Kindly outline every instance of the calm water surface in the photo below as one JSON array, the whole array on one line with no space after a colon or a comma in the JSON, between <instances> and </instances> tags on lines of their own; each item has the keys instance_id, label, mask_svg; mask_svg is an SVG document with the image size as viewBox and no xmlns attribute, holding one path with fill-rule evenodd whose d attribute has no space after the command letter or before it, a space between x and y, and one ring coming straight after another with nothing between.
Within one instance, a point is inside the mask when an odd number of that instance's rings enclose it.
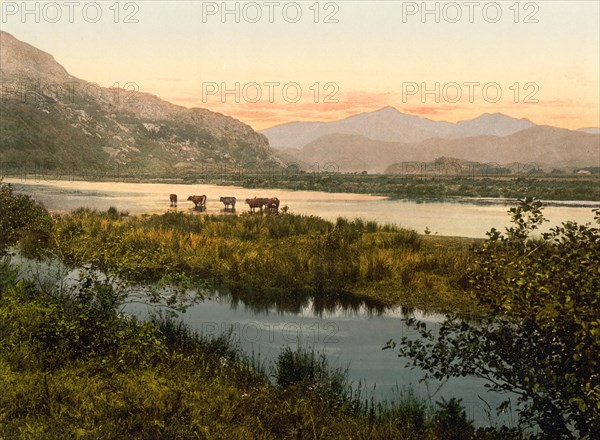
<instances>
[{"instance_id":1,"label":"calm water surface","mask_svg":"<svg viewBox=\"0 0 600 440\"><path fill-rule=\"evenodd\" d=\"M444 383L435 380L419 381L423 375L422 370L406 368L406 359L399 358L393 351L381 349L388 340L417 336L414 331L406 326L402 320L407 312L426 322L435 331L444 317L416 311L407 311L400 308L385 309L348 298L337 303L319 304L310 299L269 305L236 298L232 293L214 291L179 315L180 320L207 336L216 336L230 332L233 341L247 353L256 357L268 368L284 346L297 346L312 347L320 353L325 353L333 367L348 368L349 378L353 386L361 384L365 398L394 401L410 387L414 393L432 405L442 397L460 397L469 417L475 421L477 426L487 426L491 423L516 424L510 413L497 417L493 411L490 417L488 406L495 408L505 397L487 392L482 380L475 378L457 378ZM20 264L22 275L47 285L71 286L78 278L78 271L65 268L58 262L50 264L28 260L16 255L13 260ZM142 319L160 311L161 307L132 302L123 305L122 311ZM141 288L137 285L134 297L139 298Z\"/></svg>"},{"instance_id":2,"label":"calm water surface","mask_svg":"<svg viewBox=\"0 0 600 440\"><path fill-rule=\"evenodd\" d=\"M61 181L42 181L7 179L17 191L31 195L43 203L52 211L69 211L83 206L103 210L113 206L130 214L163 213L175 209L169 207L169 193L176 193L179 197L178 211L192 212L193 203L186 200L189 195L207 195L206 214L222 213L223 205L219 201L220 196L234 196L238 198L237 213L246 212L249 207L243 203L246 198L259 197L279 197L282 207L287 205L292 213L314 215L333 220L341 216L352 219L357 217L384 223L392 223L421 232L428 228L433 234L482 238L493 227L500 230L509 224L508 209L515 202L486 199L458 199L446 202L424 202L401 200L390 200L384 197L366 195L301 191L252 189L230 186L136 183L114 182ZM560 202L559 206L547 206L543 212L550 222L545 225L546 229L567 220L572 220L581 223L593 222L592 208L600 205L592 202Z\"/></svg>"}]
</instances>

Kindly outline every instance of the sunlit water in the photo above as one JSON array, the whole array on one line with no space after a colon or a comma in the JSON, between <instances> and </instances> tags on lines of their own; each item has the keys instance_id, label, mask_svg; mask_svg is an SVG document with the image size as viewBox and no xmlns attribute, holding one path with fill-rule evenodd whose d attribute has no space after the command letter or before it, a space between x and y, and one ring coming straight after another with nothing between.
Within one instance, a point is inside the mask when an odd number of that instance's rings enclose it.
<instances>
[{"instance_id":1,"label":"sunlit water","mask_svg":"<svg viewBox=\"0 0 600 440\"><path fill-rule=\"evenodd\" d=\"M326 354L334 366L349 367L349 376L354 384L365 383L368 397L391 400L398 398L398 390L411 386L417 395L434 402L443 397L461 397L469 415L479 427L499 422L514 425L514 415L508 414L497 418L484 401L494 408L505 397L488 393L481 380L474 378L454 379L441 386L438 381L418 382L424 372L405 368L406 360L399 358L390 350L381 350L386 341L416 334L401 319L404 312L401 308L385 310L361 303L346 301L336 304L315 304L309 300L292 304L260 304L243 301L230 294L214 292L199 303L188 308L180 317L192 327L207 335L218 335L231 330L233 339L248 353L255 353L266 366L276 357L282 346L309 345ZM493 227L500 229L509 224L507 210L513 204L479 199L460 199L450 202L435 202L395 201L377 196L298 191L260 190L206 185L76 182L41 182L12 180L16 191L29 194L46 205L51 211L66 212L82 206L104 210L112 206L131 214L160 213L175 210L192 213L192 202L186 201L188 195L204 194L208 197L206 213L221 214L223 206L219 201L220 196L234 196L238 198L237 214L249 210L242 200L249 197L276 196L294 213L316 215L333 220L340 216L351 218L358 217L383 223L392 223L422 232L426 228L441 235L473 237L485 237L485 232ZM551 220L546 227L570 220L584 223L593 221L592 208L598 204L587 202L564 202L556 206L545 207L544 214ZM124 305L124 311L144 318L158 309L138 304ZM421 314L419 316L435 328L443 317ZM176 209L169 206L169 193L179 194L179 205Z\"/></svg>"},{"instance_id":2,"label":"sunlit water","mask_svg":"<svg viewBox=\"0 0 600 440\"><path fill-rule=\"evenodd\" d=\"M426 228L433 234L481 238L493 227L500 230L509 225L508 208L515 205L514 201L501 201L490 199L456 199L444 202L433 202L398 200L390 200L384 197L353 194L282 190L249 189L231 186L135 183L115 182L61 181L40 181L16 179L7 179L17 191L31 195L52 211L65 212L84 206L104 210L112 206L122 211L127 211L131 214L162 213L172 210L192 212L193 203L186 198L191 195L207 195L206 211L201 214L218 214L223 212L223 204L218 200L222 196L237 196L237 213L248 211L248 206L243 203L246 198L259 197L278 197L281 201L281 207L287 206L292 213L314 215L330 220L340 217L369 219L382 223L390 223L424 232ZM551 221L545 224L546 229L568 220L584 223L593 222L592 208L600 205L593 202L554 202L544 209L544 214ZM177 208L170 208L169 197L171 193L178 194L179 203Z\"/></svg>"}]
</instances>

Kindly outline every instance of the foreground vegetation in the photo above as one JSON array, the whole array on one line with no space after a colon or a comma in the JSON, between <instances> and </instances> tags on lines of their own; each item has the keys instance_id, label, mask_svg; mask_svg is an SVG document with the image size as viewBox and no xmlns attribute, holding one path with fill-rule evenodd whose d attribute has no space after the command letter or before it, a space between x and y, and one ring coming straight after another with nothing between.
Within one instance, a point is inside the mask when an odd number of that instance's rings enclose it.
<instances>
[{"instance_id":1,"label":"foreground vegetation","mask_svg":"<svg viewBox=\"0 0 600 440\"><path fill-rule=\"evenodd\" d=\"M600 434L600 384L598 376L600 353L600 229L568 222L535 239L530 234L544 221L541 203L527 199L511 210L514 225L504 233L492 230L486 243L475 243L474 251L451 249L442 240L359 220L330 223L317 218L290 215L222 217L173 215L130 218L110 209L106 214L84 210L54 219L28 197L14 196L10 188L0 184L0 253L17 244L24 254L58 256L68 263L88 268L73 288L41 288L26 280L18 280L7 258L0 263L0 388L0 438L342 438L505 439L526 437L594 439ZM242 355L225 337L207 340L164 316L142 323L116 312L124 296L114 283L97 278L98 270L131 281L165 281L186 286L202 281L268 297L312 295L318 297L365 294L385 300L393 282L400 294L389 293L389 301L415 300L445 306L452 311L436 335L423 324L409 319L421 338L406 338L388 345L436 378L472 375L486 378L494 389L518 394L519 429L475 430L457 400L443 401L432 409L408 394L394 404L373 404L349 386L345 372L329 368L326 359L309 350L285 347L273 365L263 365ZM463 311L477 311L477 319L463 319Z\"/></svg>"},{"instance_id":2,"label":"foreground vegetation","mask_svg":"<svg viewBox=\"0 0 600 440\"><path fill-rule=\"evenodd\" d=\"M343 371L331 369L326 360L309 350L285 348L272 366L258 365L242 355L226 336L214 339L203 338L170 319L157 317L150 322L140 322L119 315L107 299L114 294L106 284L84 283L71 292L41 292L29 281L16 281L16 273L5 260L0 265L0 388L0 438L25 439L205 438L251 439L310 438L363 438L380 439L403 438L464 438L475 432L457 401L441 402L437 408L430 408L410 395L393 405L369 404L352 391Z\"/></svg>"},{"instance_id":3,"label":"foreground vegetation","mask_svg":"<svg viewBox=\"0 0 600 440\"><path fill-rule=\"evenodd\" d=\"M520 416L520 427L539 429L544 438L569 439L600 439L600 278L600 228L568 222L536 237L531 235L545 220L540 202L526 199L510 211L514 225L503 233L494 229L489 232L489 240L476 253L469 275L472 299L490 311L477 322L462 319L454 314L449 315L437 334L433 334L425 324L410 320L420 337L416 339L403 338L398 347L399 354L411 358L412 363L439 379L469 375L485 378L494 391L508 391L517 395L516 409ZM596 220L600 225L600 210L596 210ZM388 348L397 346L390 340Z\"/></svg>"}]
</instances>

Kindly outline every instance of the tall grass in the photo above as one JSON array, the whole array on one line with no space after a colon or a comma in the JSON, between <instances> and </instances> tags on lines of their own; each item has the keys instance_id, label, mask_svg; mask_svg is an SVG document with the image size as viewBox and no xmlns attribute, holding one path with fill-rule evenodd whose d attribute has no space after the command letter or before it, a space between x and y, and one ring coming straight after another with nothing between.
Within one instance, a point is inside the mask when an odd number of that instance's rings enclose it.
<instances>
[{"instance_id":1,"label":"tall grass","mask_svg":"<svg viewBox=\"0 0 600 440\"><path fill-rule=\"evenodd\" d=\"M192 216L181 213L170 213L142 218L116 217L112 214L86 210L80 210L60 218L55 229L55 241L62 255L73 264L91 263L101 269L112 271L131 280L154 282L171 276L184 274L193 279L211 282L215 286L223 286L236 291L268 294L276 291L287 294L318 297L350 293L376 299L387 304L397 303L430 308L447 309L453 306L458 296L460 277L466 266L467 254L465 248L432 246L414 231L357 219L351 221L341 218L334 223L312 216L289 215Z\"/></svg>"}]
</instances>

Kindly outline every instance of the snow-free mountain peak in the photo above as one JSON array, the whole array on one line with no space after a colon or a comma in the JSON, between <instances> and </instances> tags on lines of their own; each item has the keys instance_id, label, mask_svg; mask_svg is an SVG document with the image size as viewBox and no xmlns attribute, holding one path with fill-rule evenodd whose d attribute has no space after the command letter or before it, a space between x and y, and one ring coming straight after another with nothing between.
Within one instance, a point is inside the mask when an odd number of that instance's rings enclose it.
<instances>
[{"instance_id":1,"label":"snow-free mountain peak","mask_svg":"<svg viewBox=\"0 0 600 440\"><path fill-rule=\"evenodd\" d=\"M271 146L282 149L289 148L300 148L324 135L335 134L349 134L363 136L375 140L390 142L419 142L431 138L454 139L483 135L506 136L535 125L527 119L518 119L499 113L481 115L473 119L454 123L443 121L435 121L421 116L404 113L390 105L374 111L358 114L340 120L329 122L293 122L273 127L262 131L268 138Z\"/></svg>"}]
</instances>

